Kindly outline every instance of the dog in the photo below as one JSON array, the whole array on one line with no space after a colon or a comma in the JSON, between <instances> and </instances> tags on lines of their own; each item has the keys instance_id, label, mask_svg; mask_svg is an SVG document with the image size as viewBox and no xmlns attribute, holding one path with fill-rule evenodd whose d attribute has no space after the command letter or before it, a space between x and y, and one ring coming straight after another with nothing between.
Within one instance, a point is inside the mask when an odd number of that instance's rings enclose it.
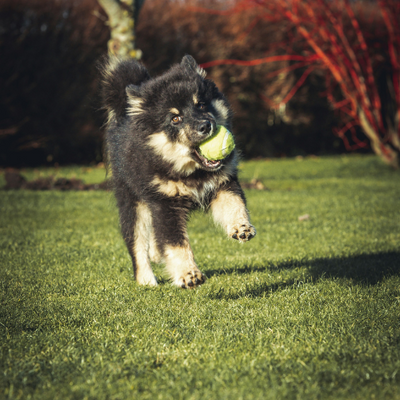
<instances>
[{"instance_id":1,"label":"dog","mask_svg":"<svg viewBox=\"0 0 400 400\"><path fill-rule=\"evenodd\" d=\"M186 55L180 64L173 65L169 70L160 76L151 78L146 68L135 60L109 60L103 68L102 94L104 106L108 114L105 142L108 164L111 169L113 187L119 211L121 231L132 260L134 275L139 284L156 286L157 282L151 267L151 261L157 263L164 262L174 285L184 288L193 288L205 282L205 277L196 264L187 233L187 222L190 212L199 208L210 211L216 223L222 226L229 237L243 243L251 239L257 234L250 222L244 193L239 184L237 174L238 155L236 149L223 160L215 161L201 157L198 145L216 132L218 124L231 130L232 111L227 101L213 81L206 79L206 73L191 56Z\"/></svg>"}]
</instances>

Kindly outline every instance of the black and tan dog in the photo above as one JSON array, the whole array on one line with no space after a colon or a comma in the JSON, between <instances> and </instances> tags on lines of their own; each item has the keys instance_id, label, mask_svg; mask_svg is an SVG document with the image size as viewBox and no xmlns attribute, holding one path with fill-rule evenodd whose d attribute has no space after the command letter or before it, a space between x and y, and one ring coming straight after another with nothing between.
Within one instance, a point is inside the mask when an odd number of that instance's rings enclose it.
<instances>
[{"instance_id":1,"label":"black and tan dog","mask_svg":"<svg viewBox=\"0 0 400 400\"><path fill-rule=\"evenodd\" d=\"M246 242L256 235L256 231L250 223L244 195L237 178L237 154L234 150L226 159L218 161L207 160L199 154L198 145L214 133L218 124L231 130L231 110L226 100L212 81L205 79L205 71L200 68L191 56L185 56L180 64L176 65L159 77L151 78L145 68L136 61L124 61L112 60L103 68L103 96L108 115L106 145L115 193L119 209L122 233L132 259L135 277L139 284L158 285L149 262L163 262L175 285L185 288L193 287L203 283L206 279L197 266L189 242L186 225L189 213L196 208L210 209L216 223L220 224L229 236L241 242Z\"/></svg>"}]
</instances>

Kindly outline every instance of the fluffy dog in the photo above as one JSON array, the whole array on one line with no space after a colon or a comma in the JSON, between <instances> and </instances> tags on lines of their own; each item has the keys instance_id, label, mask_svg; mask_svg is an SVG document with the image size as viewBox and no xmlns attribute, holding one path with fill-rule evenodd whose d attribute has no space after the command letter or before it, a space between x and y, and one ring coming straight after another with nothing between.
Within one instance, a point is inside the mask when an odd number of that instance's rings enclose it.
<instances>
[{"instance_id":1,"label":"fluffy dog","mask_svg":"<svg viewBox=\"0 0 400 400\"><path fill-rule=\"evenodd\" d=\"M196 265L187 232L187 220L190 212L198 208L209 209L216 223L222 226L228 236L241 242L246 242L255 236L256 230L250 223L244 194L237 179L237 154L235 150L225 159L218 161L208 160L201 156L197 146L213 134L219 124L231 130L231 110L227 101L212 81L205 79L206 72L199 67L193 57L186 55L181 63L173 66L161 76L152 79L144 66L133 60L126 61L110 60L103 70L103 97L108 116L106 139L106 149L119 211L122 234L132 259L134 274L138 284L158 285L149 262L164 262L174 284L183 288L192 288L205 282L205 277Z\"/></svg>"}]
</instances>

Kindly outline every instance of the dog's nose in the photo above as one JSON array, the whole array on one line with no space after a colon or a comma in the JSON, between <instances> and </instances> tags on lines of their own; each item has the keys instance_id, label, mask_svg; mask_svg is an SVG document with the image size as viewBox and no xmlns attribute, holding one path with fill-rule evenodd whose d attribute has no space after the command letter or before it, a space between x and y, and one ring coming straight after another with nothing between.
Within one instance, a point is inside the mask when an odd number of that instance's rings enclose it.
<instances>
[{"instance_id":1,"label":"dog's nose","mask_svg":"<svg viewBox=\"0 0 400 400\"><path fill-rule=\"evenodd\" d=\"M203 135L205 135L209 133L211 129L212 126L210 121L205 121L201 122L198 128L198 132Z\"/></svg>"}]
</instances>

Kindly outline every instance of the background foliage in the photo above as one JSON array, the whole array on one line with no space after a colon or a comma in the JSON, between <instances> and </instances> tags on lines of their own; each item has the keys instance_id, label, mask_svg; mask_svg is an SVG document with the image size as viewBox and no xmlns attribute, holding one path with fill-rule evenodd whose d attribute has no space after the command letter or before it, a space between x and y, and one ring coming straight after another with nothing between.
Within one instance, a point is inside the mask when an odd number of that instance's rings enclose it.
<instances>
[{"instance_id":1,"label":"background foliage","mask_svg":"<svg viewBox=\"0 0 400 400\"><path fill-rule=\"evenodd\" d=\"M99 76L95 65L106 52L109 33L105 23L106 17L96 0L0 0L0 132L0 166L98 162L102 157L102 124L104 119L98 97ZM343 141L331 133L343 123L324 95L325 79L318 71L312 72L290 102L276 109L262 99L269 98L278 103L302 75L303 70L290 70L290 61L246 67L231 65L220 65L208 69L208 76L215 80L232 104L235 112L235 133L245 157L297 155L345 152ZM179 62L184 54L191 54L201 63L224 59L249 60L287 52L287 45L296 46L294 29L286 19L277 17L271 20L256 19L258 10L244 9L239 13L227 11L236 2L221 2L210 0L187 1L147 0L140 14L137 29L137 47L143 51L143 61L152 74L159 74L175 62ZM387 33L372 17L376 11L376 3L363 1L357 17L370 48L386 60L388 56L383 44L387 39ZM378 78L380 87L384 89L386 72L382 69ZM286 73L277 73L287 67Z\"/></svg>"}]
</instances>

